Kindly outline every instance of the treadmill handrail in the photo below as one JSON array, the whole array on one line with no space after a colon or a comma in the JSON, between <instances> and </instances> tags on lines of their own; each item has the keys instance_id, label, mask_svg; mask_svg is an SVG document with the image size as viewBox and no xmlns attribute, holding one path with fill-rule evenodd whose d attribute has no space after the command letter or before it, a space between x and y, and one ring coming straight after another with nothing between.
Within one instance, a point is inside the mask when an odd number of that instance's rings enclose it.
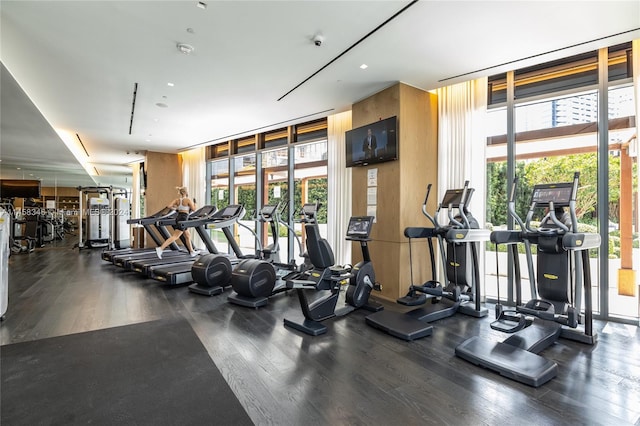
<instances>
[{"instance_id":1,"label":"treadmill handrail","mask_svg":"<svg viewBox=\"0 0 640 426\"><path fill-rule=\"evenodd\" d=\"M217 209L213 206L204 206L211 208L208 214L201 216L200 215L194 216L194 213L204 209L204 207L193 213L185 220L176 223L176 228L183 231L188 228L203 226L210 222L217 212Z\"/></svg>"},{"instance_id":2,"label":"treadmill handrail","mask_svg":"<svg viewBox=\"0 0 640 426\"><path fill-rule=\"evenodd\" d=\"M129 224L135 223L143 225L148 224L153 224L160 220L167 219L175 216L178 212L174 209L170 209L166 214L160 215L165 209L164 209L154 215L143 218L135 219L131 219L126 222ZM129 222L133 220L135 222Z\"/></svg>"}]
</instances>

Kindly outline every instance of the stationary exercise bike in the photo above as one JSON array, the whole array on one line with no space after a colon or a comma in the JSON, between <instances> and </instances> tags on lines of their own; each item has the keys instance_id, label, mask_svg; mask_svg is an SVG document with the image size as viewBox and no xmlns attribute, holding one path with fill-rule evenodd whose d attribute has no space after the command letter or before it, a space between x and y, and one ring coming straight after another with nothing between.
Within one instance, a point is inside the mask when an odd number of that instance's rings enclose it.
<instances>
[{"instance_id":1,"label":"stationary exercise bike","mask_svg":"<svg viewBox=\"0 0 640 426\"><path fill-rule=\"evenodd\" d=\"M322 322L331 318L344 316L360 308L375 312L382 310L382 305L368 299L372 290L381 290L380 285L375 282L375 275L368 248L369 237L373 220L373 216L351 217L347 231L347 240L359 242L362 250L363 260L352 268L335 265L335 261L333 252L327 241L321 237L317 223L305 225L305 231L307 238L307 249L314 268L296 275L288 279L286 283L287 287L296 290L303 314L302 318L284 319L284 325L314 336L326 333L328 328ZM345 297L345 305L339 308L337 306L343 284L348 286ZM306 293L318 291L329 292L324 296L317 297L311 303Z\"/></svg>"}]
</instances>

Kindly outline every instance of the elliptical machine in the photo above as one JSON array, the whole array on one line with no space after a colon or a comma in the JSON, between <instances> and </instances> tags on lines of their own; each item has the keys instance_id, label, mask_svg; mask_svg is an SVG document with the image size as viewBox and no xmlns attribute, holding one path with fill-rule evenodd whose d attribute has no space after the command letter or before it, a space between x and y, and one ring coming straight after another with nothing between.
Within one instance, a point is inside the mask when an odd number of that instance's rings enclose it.
<instances>
[{"instance_id":1,"label":"elliptical machine","mask_svg":"<svg viewBox=\"0 0 640 426\"><path fill-rule=\"evenodd\" d=\"M344 316L360 308L375 312L382 310L382 304L368 300L372 290L381 290L380 285L375 282L375 275L367 245L373 221L373 216L351 217L347 231L347 239L359 242L362 250L363 260L352 268L336 266L333 252L327 241L321 237L317 223L305 225L305 231L307 238L307 249L314 268L291 277L286 282L287 288L296 289L303 314L302 318L290 319L284 318L284 325L314 336L326 333L328 328L321 322L331 318ZM336 309L342 285L348 285L346 293L344 306ZM329 291L327 295L316 298L311 303L306 294L310 291Z\"/></svg>"},{"instance_id":2,"label":"elliptical machine","mask_svg":"<svg viewBox=\"0 0 640 426\"><path fill-rule=\"evenodd\" d=\"M462 189L450 189L446 191L433 217L427 212L426 207L432 185L428 185L422 211L434 227L406 227L404 234L409 240L409 259L413 281L413 262L411 248L411 239L427 239L432 270L435 276L435 265L433 239L437 239L440 250L443 270L446 274L446 285L442 285L435 278L420 285L411 283L407 295L398 299L398 303L407 306L422 306L405 313L385 311L366 316L366 324L409 342L432 334L432 326L428 323L452 316L458 312L478 318L488 316L488 310L481 306L480 281L478 261L478 243L489 240L490 231L479 228L478 222L471 214L468 208L474 189L469 187L469 181L466 181ZM447 210L449 222L446 226L439 223L438 216L443 208Z\"/></svg>"},{"instance_id":3,"label":"elliptical machine","mask_svg":"<svg viewBox=\"0 0 640 426\"><path fill-rule=\"evenodd\" d=\"M579 175L577 171L572 182L534 185L530 206L524 223L515 211L516 177L511 190L508 212L520 226L520 230L501 230L491 232L491 242L508 245L516 286L516 306L512 309L505 309L499 301L496 307L496 320L491 323L491 328L512 335L502 342L489 341L476 336L461 343L455 350L457 356L478 365L497 372L504 376L534 387L540 386L557 376L557 364L538 355L544 349L556 342L558 338L565 338L591 345L595 344L597 337L592 328L591 278L588 249L600 247L600 234L578 232L578 223L575 209ZM529 273L532 298L524 305L521 300L521 280L517 245L524 242ZM539 208L546 210L538 228L532 226L534 211ZM537 246L537 276L534 271L531 245ZM584 291L584 319L580 312ZM583 330L578 326L584 322Z\"/></svg>"}]
</instances>

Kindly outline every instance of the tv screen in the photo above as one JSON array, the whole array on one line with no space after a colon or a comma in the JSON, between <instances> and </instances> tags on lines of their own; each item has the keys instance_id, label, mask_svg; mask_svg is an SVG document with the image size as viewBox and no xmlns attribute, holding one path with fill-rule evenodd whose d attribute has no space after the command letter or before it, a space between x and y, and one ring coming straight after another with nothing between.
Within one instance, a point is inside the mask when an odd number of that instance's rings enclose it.
<instances>
[{"instance_id":1,"label":"tv screen","mask_svg":"<svg viewBox=\"0 0 640 426\"><path fill-rule=\"evenodd\" d=\"M1 179L0 182L0 198L40 198L41 194L41 186L39 180L23 180Z\"/></svg>"},{"instance_id":2,"label":"tv screen","mask_svg":"<svg viewBox=\"0 0 640 426\"><path fill-rule=\"evenodd\" d=\"M345 133L346 157L346 167L361 166L395 160L398 158L397 142L398 142L397 131L397 117L395 116L371 124L353 129Z\"/></svg>"}]
</instances>

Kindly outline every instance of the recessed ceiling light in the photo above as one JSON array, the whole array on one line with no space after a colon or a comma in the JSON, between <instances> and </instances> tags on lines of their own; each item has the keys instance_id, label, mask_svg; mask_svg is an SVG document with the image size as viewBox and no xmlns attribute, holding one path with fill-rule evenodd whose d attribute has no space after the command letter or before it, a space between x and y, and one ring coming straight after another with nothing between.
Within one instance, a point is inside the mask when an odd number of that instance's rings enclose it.
<instances>
[{"instance_id":1,"label":"recessed ceiling light","mask_svg":"<svg viewBox=\"0 0 640 426\"><path fill-rule=\"evenodd\" d=\"M153 120L154 122L158 122L160 120L158 118L154 118Z\"/></svg>"},{"instance_id":2,"label":"recessed ceiling light","mask_svg":"<svg viewBox=\"0 0 640 426\"><path fill-rule=\"evenodd\" d=\"M174 87L174 83L170 82L169 83L168 81L167 86L172 87Z\"/></svg>"},{"instance_id":3,"label":"recessed ceiling light","mask_svg":"<svg viewBox=\"0 0 640 426\"><path fill-rule=\"evenodd\" d=\"M167 108L168 106L167 104L160 102L156 103L155 105L161 108Z\"/></svg>"},{"instance_id":4,"label":"recessed ceiling light","mask_svg":"<svg viewBox=\"0 0 640 426\"><path fill-rule=\"evenodd\" d=\"M19 167L15 168L18 170L21 170L21 168Z\"/></svg>"},{"instance_id":5,"label":"recessed ceiling light","mask_svg":"<svg viewBox=\"0 0 640 426\"><path fill-rule=\"evenodd\" d=\"M364 64L360 65L361 70L362 69L364 69L368 68L368 65L363 63Z\"/></svg>"},{"instance_id":6,"label":"recessed ceiling light","mask_svg":"<svg viewBox=\"0 0 640 426\"><path fill-rule=\"evenodd\" d=\"M207 4L206 3L202 1L198 1L196 5L198 6L196 7L203 9L203 10L207 8Z\"/></svg>"},{"instance_id":7,"label":"recessed ceiling light","mask_svg":"<svg viewBox=\"0 0 640 426\"><path fill-rule=\"evenodd\" d=\"M145 142L151 142L151 139L145 139Z\"/></svg>"}]
</instances>

